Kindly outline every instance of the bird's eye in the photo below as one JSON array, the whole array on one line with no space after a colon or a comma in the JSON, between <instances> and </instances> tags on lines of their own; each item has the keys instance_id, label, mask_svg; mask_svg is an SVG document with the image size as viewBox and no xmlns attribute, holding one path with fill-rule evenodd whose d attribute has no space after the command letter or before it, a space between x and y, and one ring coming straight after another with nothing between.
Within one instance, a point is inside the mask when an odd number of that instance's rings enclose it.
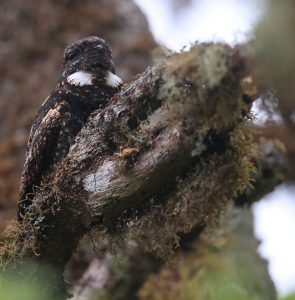
<instances>
[{"instance_id":1,"label":"bird's eye","mask_svg":"<svg viewBox=\"0 0 295 300\"><path fill-rule=\"evenodd\" d=\"M77 55L78 53L73 51L71 52L69 52L66 57L66 60L70 60L74 59Z\"/></svg>"}]
</instances>

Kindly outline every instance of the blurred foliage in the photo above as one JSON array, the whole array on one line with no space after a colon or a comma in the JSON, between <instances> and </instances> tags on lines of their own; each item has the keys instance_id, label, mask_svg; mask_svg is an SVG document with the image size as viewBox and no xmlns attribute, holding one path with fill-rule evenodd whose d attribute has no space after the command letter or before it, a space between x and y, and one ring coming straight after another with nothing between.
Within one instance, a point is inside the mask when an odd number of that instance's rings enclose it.
<instances>
[{"instance_id":1,"label":"blurred foliage","mask_svg":"<svg viewBox=\"0 0 295 300\"><path fill-rule=\"evenodd\" d=\"M257 58L257 62L255 65L260 84L266 87L276 89L279 100L279 108L286 122L291 122L291 117L295 109L295 100L294 102L295 88L294 82L295 74L295 62L294 58L295 48L295 37L294 33L295 23L295 2L292 0L278 1L273 0L268 2L267 10L262 19L255 32L255 47Z\"/></svg>"},{"instance_id":2,"label":"blurred foliage","mask_svg":"<svg viewBox=\"0 0 295 300\"><path fill-rule=\"evenodd\" d=\"M295 61L294 57L295 49L295 36L294 32L295 24L295 2L291 0L280 1L270 0L266 2L266 11L255 30L255 39L254 44L256 55L254 66L256 81L259 85L260 89L273 92L268 92L266 96L270 105L283 117L284 124L277 124L264 126L261 135L267 138L278 138L286 144L289 169L289 175L293 180L295 177L295 122L294 116L295 110L295 87L294 83L295 73Z\"/></svg>"},{"instance_id":3,"label":"blurred foliage","mask_svg":"<svg viewBox=\"0 0 295 300\"><path fill-rule=\"evenodd\" d=\"M295 300L295 294L291 294L282 298L279 299L281 300Z\"/></svg>"},{"instance_id":4,"label":"blurred foliage","mask_svg":"<svg viewBox=\"0 0 295 300\"><path fill-rule=\"evenodd\" d=\"M1 272L0 277L0 300L51 300L55 300L64 299L56 293L50 294L48 289L50 281L50 285L54 286L55 282L57 283L55 271L51 268L46 266L38 266L32 263L24 263L20 264L17 268L11 268L5 271ZM35 277L38 271L38 278ZM56 292L59 290L56 286Z\"/></svg>"}]
</instances>

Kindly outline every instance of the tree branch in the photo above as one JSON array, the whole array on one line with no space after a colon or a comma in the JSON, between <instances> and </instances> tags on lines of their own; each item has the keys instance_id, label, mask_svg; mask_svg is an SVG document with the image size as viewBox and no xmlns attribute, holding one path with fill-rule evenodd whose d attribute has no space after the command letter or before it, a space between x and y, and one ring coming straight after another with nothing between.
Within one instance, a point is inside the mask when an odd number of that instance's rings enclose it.
<instances>
[{"instance_id":1,"label":"tree branch","mask_svg":"<svg viewBox=\"0 0 295 300\"><path fill-rule=\"evenodd\" d=\"M22 258L32 258L38 261L45 261L62 269L73 253L81 237L95 225L102 231L112 233L126 231L126 225L133 221L138 228L137 233L131 225L129 233L134 240L153 243L154 233L158 231L158 237L161 241L159 226L169 230L168 236L175 242L166 242L173 248L177 242L176 234L187 231L198 223L204 224L218 213L227 202L245 189L249 182L253 170L249 158L253 155L251 141L246 138L241 128L241 124L245 123L245 106L242 102L243 91L242 86L243 80L247 75L248 54L242 46L232 48L222 44L194 45L190 51L172 55L156 67L149 69L136 80L124 86L121 91L112 98L108 107L93 114L79 134L68 155L51 175L44 180L17 235L13 239L14 252ZM163 247L156 255L166 257L169 251ZM150 234L144 231L145 225L153 236L151 240L144 238ZM197 193L197 199L192 191ZM141 224L136 222L143 219Z\"/></svg>"}]
</instances>

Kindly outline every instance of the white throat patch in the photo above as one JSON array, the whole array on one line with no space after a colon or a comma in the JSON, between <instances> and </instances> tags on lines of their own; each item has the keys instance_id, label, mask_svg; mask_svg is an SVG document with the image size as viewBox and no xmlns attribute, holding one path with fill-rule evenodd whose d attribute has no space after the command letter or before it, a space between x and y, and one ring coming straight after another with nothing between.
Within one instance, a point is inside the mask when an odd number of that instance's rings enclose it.
<instances>
[{"instance_id":1,"label":"white throat patch","mask_svg":"<svg viewBox=\"0 0 295 300\"><path fill-rule=\"evenodd\" d=\"M72 85L79 86L92 85L93 75L87 72L81 71L79 71L72 74L67 77L67 82Z\"/></svg>"},{"instance_id":2,"label":"white throat patch","mask_svg":"<svg viewBox=\"0 0 295 300\"><path fill-rule=\"evenodd\" d=\"M118 87L123 82L121 78L118 76L109 71L108 72L106 78L106 84L112 87Z\"/></svg>"}]
</instances>

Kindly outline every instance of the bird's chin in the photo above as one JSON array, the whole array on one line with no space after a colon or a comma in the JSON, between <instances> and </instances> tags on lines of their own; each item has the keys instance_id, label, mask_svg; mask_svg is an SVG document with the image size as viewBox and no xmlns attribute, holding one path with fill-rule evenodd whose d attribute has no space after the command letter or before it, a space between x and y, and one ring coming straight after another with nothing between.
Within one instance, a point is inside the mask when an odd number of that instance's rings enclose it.
<instances>
[{"instance_id":1,"label":"bird's chin","mask_svg":"<svg viewBox=\"0 0 295 300\"><path fill-rule=\"evenodd\" d=\"M106 82L107 85L114 88L118 88L123 82L121 78L115 74L109 71L108 71L105 78Z\"/></svg>"},{"instance_id":2,"label":"bird's chin","mask_svg":"<svg viewBox=\"0 0 295 300\"><path fill-rule=\"evenodd\" d=\"M77 71L68 76L67 77L66 81L71 85L76 86L88 86L93 84L94 76L92 73L85 71Z\"/></svg>"}]
</instances>

